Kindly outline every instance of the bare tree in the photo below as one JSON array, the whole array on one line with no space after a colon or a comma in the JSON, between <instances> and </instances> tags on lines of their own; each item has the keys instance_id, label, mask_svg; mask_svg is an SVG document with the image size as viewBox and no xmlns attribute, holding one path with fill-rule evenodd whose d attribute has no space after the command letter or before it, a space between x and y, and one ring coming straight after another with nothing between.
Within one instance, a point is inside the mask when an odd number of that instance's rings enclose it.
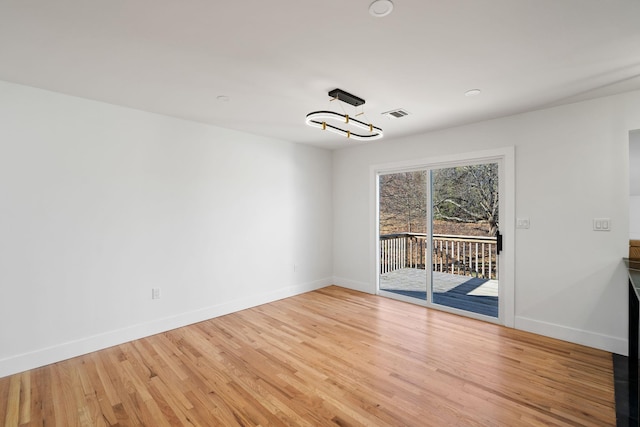
<instances>
[{"instance_id":1,"label":"bare tree","mask_svg":"<svg viewBox=\"0 0 640 427\"><path fill-rule=\"evenodd\" d=\"M385 233L394 232L426 232L426 190L427 176L425 171L385 174L380 177L380 220L381 232Z\"/></svg>"},{"instance_id":2,"label":"bare tree","mask_svg":"<svg viewBox=\"0 0 640 427\"><path fill-rule=\"evenodd\" d=\"M489 235L493 236L497 234L499 223L499 216L498 169L496 163L485 164L441 169L433 171L433 204L434 218L463 223L473 223L486 222L489 226Z\"/></svg>"},{"instance_id":3,"label":"bare tree","mask_svg":"<svg viewBox=\"0 0 640 427\"><path fill-rule=\"evenodd\" d=\"M498 171L496 163L437 169L432 171L431 183L433 219L449 222L476 224L484 223L488 225L489 235L494 236L498 232L499 220ZM427 189L429 178L427 171L414 171L380 176L380 226L382 234L398 232L427 232Z\"/></svg>"}]
</instances>

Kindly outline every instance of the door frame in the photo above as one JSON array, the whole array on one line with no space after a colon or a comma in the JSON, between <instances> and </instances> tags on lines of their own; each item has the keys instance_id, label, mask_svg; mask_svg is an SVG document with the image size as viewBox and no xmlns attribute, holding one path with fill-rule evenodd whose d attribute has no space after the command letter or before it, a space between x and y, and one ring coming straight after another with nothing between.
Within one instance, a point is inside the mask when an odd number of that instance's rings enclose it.
<instances>
[{"instance_id":1,"label":"door frame","mask_svg":"<svg viewBox=\"0 0 640 427\"><path fill-rule=\"evenodd\" d=\"M373 165L370 168L370 261L371 283L375 283L375 288L378 295L391 296L395 298L433 308L504 325L508 327L515 327L515 146L487 150L454 154ZM484 162L499 162L500 220L500 229L503 235L503 249L501 255L499 277L499 318L495 318L452 308L409 298L405 298L380 290L379 277L380 266L379 219L378 205L379 201L378 175L382 173L407 172L416 170L457 166Z\"/></svg>"}]
</instances>

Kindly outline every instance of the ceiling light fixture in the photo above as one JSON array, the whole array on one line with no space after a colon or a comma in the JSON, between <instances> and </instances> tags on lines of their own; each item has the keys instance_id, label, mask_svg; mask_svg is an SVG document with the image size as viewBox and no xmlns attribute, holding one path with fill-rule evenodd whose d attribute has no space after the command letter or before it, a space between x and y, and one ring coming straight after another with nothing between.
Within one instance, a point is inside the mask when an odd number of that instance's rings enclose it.
<instances>
[{"instance_id":1,"label":"ceiling light fixture","mask_svg":"<svg viewBox=\"0 0 640 427\"><path fill-rule=\"evenodd\" d=\"M481 90L479 89L472 89L470 90L469 90L463 94L467 97L471 97L479 95L481 92Z\"/></svg>"},{"instance_id":2,"label":"ceiling light fixture","mask_svg":"<svg viewBox=\"0 0 640 427\"><path fill-rule=\"evenodd\" d=\"M350 117L346 114L342 114L330 111L317 111L308 114L306 117L306 124L310 126L319 128L324 130L328 130L334 133L356 140L367 141L383 138L383 132L381 128L372 125ZM361 134L327 123L330 119L342 123L349 124L357 128L370 132L367 134Z\"/></svg>"},{"instance_id":3,"label":"ceiling light fixture","mask_svg":"<svg viewBox=\"0 0 640 427\"><path fill-rule=\"evenodd\" d=\"M380 18L380 17L384 17L390 14L393 10L394 5L393 5L392 1L388 0L375 0L370 4L369 8L369 12L372 16Z\"/></svg>"},{"instance_id":4,"label":"ceiling light fixture","mask_svg":"<svg viewBox=\"0 0 640 427\"><path fill-rule=\"evenodd\" d=\"M315 111L306 115L306 123L307 125L329 131L351 139L362 141L369 141L379 139L383 137L383 132L381 128L375 126L371 123L366 123L360 120L350 117L347 113L342 114L332 111ZM363 99L353 95L340 89L334 89L328 93L332 101L336 100L344 102L354 106L359 106L365 103ZM333 121L347 126L340 126L328 123L328 121ZM355 114L357 116L365 113ZM363 134L360 130L366 131ZM355 129L355 131L350 130Z\"/></svg>"}]
</instances>

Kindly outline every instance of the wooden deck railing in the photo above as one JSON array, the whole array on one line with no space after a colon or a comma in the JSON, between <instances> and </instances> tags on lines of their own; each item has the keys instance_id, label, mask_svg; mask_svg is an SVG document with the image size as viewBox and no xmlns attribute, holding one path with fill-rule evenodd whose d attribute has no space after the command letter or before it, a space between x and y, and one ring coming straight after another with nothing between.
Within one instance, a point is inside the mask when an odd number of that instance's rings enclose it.
<instances>
[{"instance_id":1,"label":"wooden deck railing","mask_svg":"<svg viewBox=\"0 0 640 427\"><path fill-rule=\"evenodd\" d=\"M496 237L488 237L464 236L433 234L432 266L433 271L493 279L497 278L496 247ZM427 249L427 235L423 233L408 233L401 233L380 235L380 258L381 274L404 268L425 268Z\"/></svg>"}]
</instances>

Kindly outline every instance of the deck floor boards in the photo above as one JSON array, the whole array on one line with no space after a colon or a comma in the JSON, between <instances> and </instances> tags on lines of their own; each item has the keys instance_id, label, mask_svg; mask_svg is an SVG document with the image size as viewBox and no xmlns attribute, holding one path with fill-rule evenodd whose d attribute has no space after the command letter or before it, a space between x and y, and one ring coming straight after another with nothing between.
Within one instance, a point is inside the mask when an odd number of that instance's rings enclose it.
<instances>
[{"instance_id":1,"label":"deck floor boards","mask_svg":"<svg viewBox=\"0 0 640 427\"><path fill-rule=\"evenodd\" d=\"M461 275L438 272L433 272L433 303L445 306L498 318L498 281ZM425 269L409 268L402 268L380 275L380 289L424 301L426 300L426 285L427 273Z\"/></svg>"}]
</instances>

